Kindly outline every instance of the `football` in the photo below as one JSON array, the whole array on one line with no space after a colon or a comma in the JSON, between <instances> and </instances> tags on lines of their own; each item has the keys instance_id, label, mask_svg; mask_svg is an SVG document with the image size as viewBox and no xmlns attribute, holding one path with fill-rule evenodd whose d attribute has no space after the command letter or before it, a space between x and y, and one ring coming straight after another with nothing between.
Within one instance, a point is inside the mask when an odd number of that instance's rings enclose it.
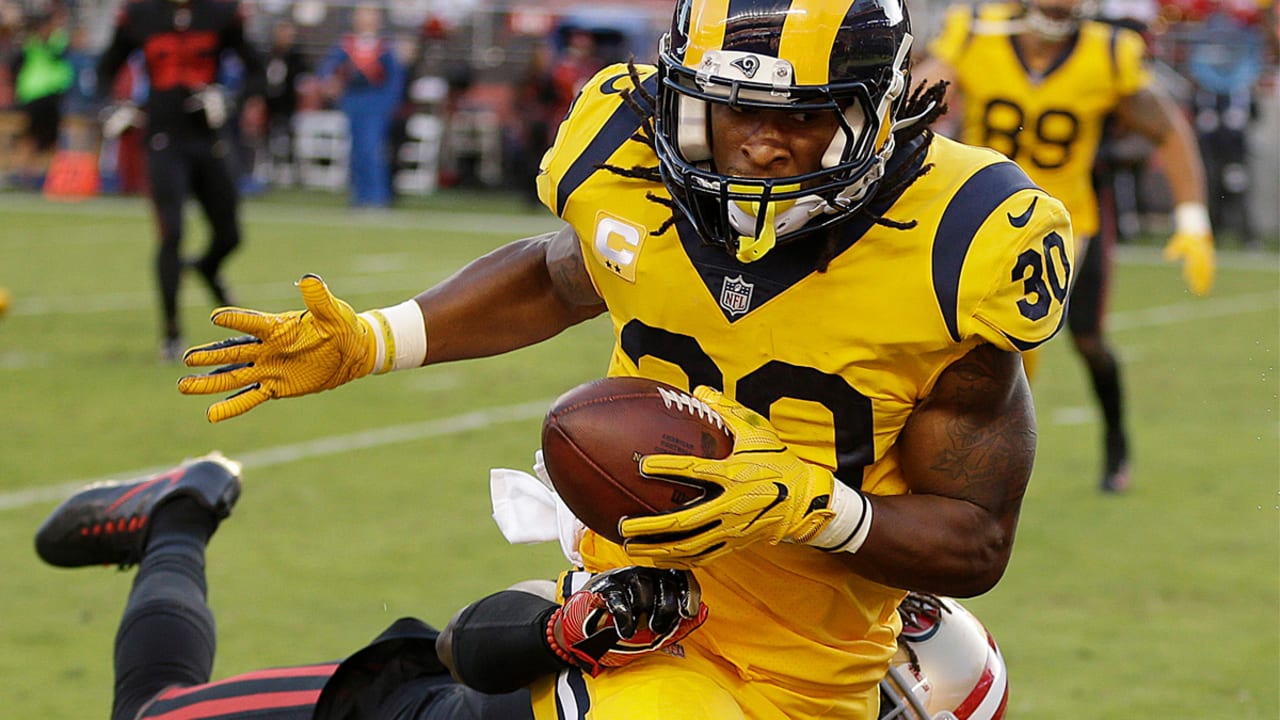
<instances>
[{"instance_id":1,"label":"football","mask_svg":"<svg viewBox=\"0 0 1280 720\"><path fill-rule=\"evenodd\" d=\"M653 454L678 454L720 459L729 455L733 446L732 435L719 415L684 390L650 379L616 377L592 381L570 390L557 399L545 417L541 438L544 463L550 480L565 503L583 523L612 542L621 542L618 526L620 518L666 512L699 500L704 490L697 485L641 475L640 458Z\"/></svg>"}]
</instances>

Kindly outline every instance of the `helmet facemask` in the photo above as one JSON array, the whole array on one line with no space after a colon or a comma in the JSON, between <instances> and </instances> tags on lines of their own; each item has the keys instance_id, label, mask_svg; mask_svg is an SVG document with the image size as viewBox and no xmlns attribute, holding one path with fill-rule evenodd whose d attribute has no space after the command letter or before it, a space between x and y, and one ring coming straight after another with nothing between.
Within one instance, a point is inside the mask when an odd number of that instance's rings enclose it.
<instances>
[{"instance_id":1,"label":"helmet facemask","mask_svg":"<svg viewBox=\"0 0 1280 720\"><path fill-rule=\"evenodd\" d=\"M879 684L881 706L878 720L933 720L922 699L921 691L923 683L904 668L899 666L891 666Z\"/></svg>"},{"instance_id":2,"label":"helmet facemask","mask_svg":"<svg viewBox=\"0 0 1280 720\"><path fill-rule=\"evenodd\" d=\"M660 47L658 105L655 121L655 143L660 171L678 209L691 221L703 240L724 247L742 263L756 261L776 245L792 241L848 219L872 197L893 149L894 120L904 101L911 34L901 30L895 47L887 48L885 62L871 65L862 73L820 84L801 84L796 81L797 70L788 60L761 53L718 48L705 48L695 60L687 47L673 48L672 34L664 37ZM790 113L835 113L838 127L821 159L819 170L805 174L772 178L729 176L715 168L712 153L714 133L710 119L712 103L740 109L774 110Z\"/></svg>"}]
</instances>

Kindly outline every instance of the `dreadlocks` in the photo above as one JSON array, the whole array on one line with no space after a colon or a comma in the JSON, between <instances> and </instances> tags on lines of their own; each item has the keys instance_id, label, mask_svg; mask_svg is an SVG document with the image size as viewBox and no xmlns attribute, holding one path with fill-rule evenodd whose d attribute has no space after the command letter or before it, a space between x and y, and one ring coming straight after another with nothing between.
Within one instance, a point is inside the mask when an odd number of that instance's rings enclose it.
<instances>
[{"instance_id":1,"label":"dreadlocks","mask_svg":"<svg viewBox=\"0 0 1280 720\"><path fill-rule=\"evenodd\" d=\"M628 140L641 143L653 150L655 141L654 115L657 102L656 97L644 88L633 59L626 64L632 87L621 90L621 96L626 106L640 118L640 126ZM605 163L595 166L621 177L643 180L661 184L663 182L658 166L636 166L628 169ZM650 191L646 196L648 200L671 210L671 215L656 229L650 233L654 236L661 235L676 222L676 207L674 201Z\"/></svg>"},{"instance_id":2,"label":"dreadlocks","mask_svg":"<svg viewBox=\"0 0 1280 720\"><path fill-rule=\"evenodd\" d=\"M918 162L928 150L933 133L929 126L947 110L943 100L947 83L941 80L927 87L923 81L916 85L903 110L905 117L915 119L894 133L895 147L906 147L920 136L925 141L916 144L907 160L898 164L895 170L882 179L876 195L894 197L905 191L917 180L931 170L933 165ZM641 143L653 150L655 142L654 118L657 98L644 88L633 59L626 66L632 86L621 91L623 102L640 118L640 125L628 140ZM659 183L663 181L657 165L626 168L602 162L595 167L621 177ZM665 232L676 222L676 205L672 199L650 192L646 198L671 210L673 214L649 234L657 236ZM865 205L858 211L877 224L902 231L916 226L916 220L902 222L893 220L873 212ZM820 259L820 269L825 269L837 251L838 241L834 233L827 233L826 247Z\"/></svg>"},{"instance_id":3,"label":"dreadlocks","mask_svg":"<svg viewBox=\"0 0 1280 720\"><path fill-rule=\"evenodd\" d=\"M917 143L905 162L898 163L895 170L882 179L876 190L876 196L896 198L933 168L933 163L925 164L918 162L928 150L934 134L930 126L935 120L946 112L944 100L947 84L944 80L927 86L923 80L915 86L902 111L906 118L916 118L893 133L895 147L908 147L918 138L923 138L922 142ZM914 219L904 222L892 220L872 211L868 203L863 205L859 212L881 226L899 230L911 229L918 224ZM828 231L825 249L819 260L819 268L823 272L834 257L839 247L837 234Z\"/></svg>"}]
</instances>

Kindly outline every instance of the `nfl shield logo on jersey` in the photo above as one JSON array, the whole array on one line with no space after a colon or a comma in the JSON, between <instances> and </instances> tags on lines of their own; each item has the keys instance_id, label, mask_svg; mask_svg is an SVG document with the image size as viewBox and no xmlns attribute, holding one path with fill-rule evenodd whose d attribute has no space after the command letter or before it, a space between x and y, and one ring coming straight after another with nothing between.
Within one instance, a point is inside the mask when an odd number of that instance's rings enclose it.
<instances>
[{"instance_id":1,"label":"nfl shield logo on jersey","mask_svg":"<svg viewBox=\"0 0 1280 720\"><path fill-rule=\"evenodd\" d=\"M725 277L720 298L720 304L731 316L744 314L750 307L751 300L754 284L746 282L741 275L734 278Z\"/></svg>"}]
</instances>

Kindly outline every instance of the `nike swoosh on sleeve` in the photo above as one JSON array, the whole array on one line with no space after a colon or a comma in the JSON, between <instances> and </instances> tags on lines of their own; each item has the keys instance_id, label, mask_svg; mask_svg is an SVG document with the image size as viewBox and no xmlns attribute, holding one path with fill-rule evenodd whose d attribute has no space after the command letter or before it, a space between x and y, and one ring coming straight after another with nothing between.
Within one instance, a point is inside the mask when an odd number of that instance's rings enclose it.
<instances>
[{"instance_id":1,"label":"nike swoosh on sleeve","mask_svg":"<svg viewBox=\"0 0 1280 720\"><path fill-rule=\"evenodd\" d=\"M1008 220L1013 227L1018 228L1024 227L1029 221L1033 213L1038 200L1038 196L1034 197L1032 202L1024 212L1017 216L1007 213Z\"/></svg>"}]
</instances>

